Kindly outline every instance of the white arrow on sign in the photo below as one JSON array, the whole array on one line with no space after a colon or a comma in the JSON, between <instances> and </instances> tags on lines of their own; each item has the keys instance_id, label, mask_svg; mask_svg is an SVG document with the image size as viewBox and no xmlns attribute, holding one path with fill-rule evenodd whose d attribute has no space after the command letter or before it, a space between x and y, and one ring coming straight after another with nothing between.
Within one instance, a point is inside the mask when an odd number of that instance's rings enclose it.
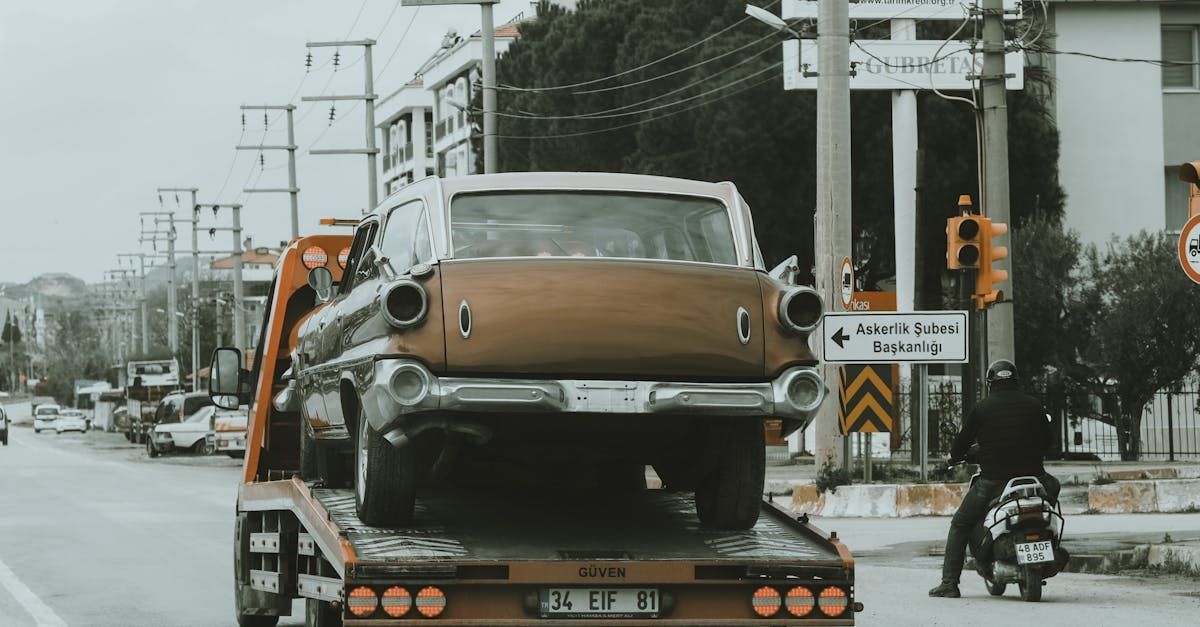
<instances>
[{"instance_id":1,"label":"white arrow on sign","mask_svg":"<svg viewBox=\"0 0 1200 627\"><path fill-rule=\"evenodd\" d=\"M969 314L964 311L936 311L932 312L912 312L830 313L825 315L823 331L824 360L828 363L881 364L892 363L964 363L968 361Z\"/></svg>"}]
</instances>

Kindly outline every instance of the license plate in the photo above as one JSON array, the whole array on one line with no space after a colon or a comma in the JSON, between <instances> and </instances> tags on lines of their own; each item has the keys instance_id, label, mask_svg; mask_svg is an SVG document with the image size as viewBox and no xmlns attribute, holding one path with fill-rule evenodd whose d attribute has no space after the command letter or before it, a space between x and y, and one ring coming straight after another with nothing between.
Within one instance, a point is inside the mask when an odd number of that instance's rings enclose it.
<instances>
[{"instance_id":1,"label":"license plate","mask_svg":"<svg viewBox=\"0 0 1200 627\"><path fill-rule=\"evenodd\" d=\"M1054 559L1052 544L1049 540L1040 542L1022 543L1016 544L1017 564L1023 564L1052 562Z\"/></svg>"},{"instance_id":2,"label":"license plate","mask_svg":"<svg viewBox=\"0 0 1200 627\"><path fill-rule=\"evenodd\" d=\"M658 618L660 611L661 594L657 589L649 588L550 588L540 590L540 615L544 618Z\"/></svg>"}]
</instances>

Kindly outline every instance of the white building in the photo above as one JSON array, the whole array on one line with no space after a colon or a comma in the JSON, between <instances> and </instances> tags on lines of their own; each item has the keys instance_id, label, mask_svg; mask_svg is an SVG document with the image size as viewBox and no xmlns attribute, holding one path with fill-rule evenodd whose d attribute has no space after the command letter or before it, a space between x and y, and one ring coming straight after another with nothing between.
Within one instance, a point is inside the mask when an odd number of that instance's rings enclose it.
<instances>
[{"instance_id":1,"label":"white building","mask_svg":"<svg viewBox=\"0 0 1200 627\"><path fill-rule=\"evenodd\" d=\"M376 115L382 135L381 178L385 195L389 195L403 185L431 174L450 177L477 173L475 151L471 142L474 117L470 110L481 80L482 38L478 32L464 39L451 30L443 41L443 45L418 71L415 78L379 102ZM495 29L495 53L500 56L518 36L517 25L524 16L519 16L512 21Z\"/></svg>"},{"instance_id":2,"label":"white building","mask_svg":"<svg viewBox=\"0 0 1200 627\"><path fill-rule=\"evenodd\" d=\"M1178 165L1200 157L1200 65L1178 65L1162 67L1152 63L1110 61L1059 53L1046 60L1053 73L1054 112L1061 139L1060 181L1066 193L1065 226L1078 231L1085 243L1102 243L1114 235L1129 235L1143 229L1178 231L1187 217L1188 186L1177 179ZM1104 57L1197 62L1200 58L1200 0L1051 0L1050 46L1059 51L1099 55ZM1011 158L1020 159L1020 150L1013 146Z\"/></svg>"}]
</instances>

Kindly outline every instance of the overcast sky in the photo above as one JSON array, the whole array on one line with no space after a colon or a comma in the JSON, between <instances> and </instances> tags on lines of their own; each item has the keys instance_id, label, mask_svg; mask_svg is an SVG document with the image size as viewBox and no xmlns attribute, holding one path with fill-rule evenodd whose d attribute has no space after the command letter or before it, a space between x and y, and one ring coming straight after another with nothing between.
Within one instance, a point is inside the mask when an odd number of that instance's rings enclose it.
<instances>
[{"instance_id":1,"label":"overcast sky","mask_svg":"<svg viewBox=\"0 0 1200 627\"><path fill-rule=\"evenodd\" d=\"M320 216L356 216L366 204L366 159L362 156L310 156L304 151L324 132L317 145L324 148L362 147L365 137L361 105L329 129L329 103L299 103L301 95L362 93L361 48L341 48L342 71L332 72L333 49L314 49L313 71L305 74L305 41L377 38L373 59L381 98L405 83L436 48L449 27L468 35L480 27L477 6L397 8L399 0L148 0L3 0L0 4L0 282L24 282L46 272L68 272L92 283L102 280L104 270L116 267L118 253L152 250L138 247L139 212L160 210L156 187L200 187L199 202L244 203L242 225L257 244L275 244L291 235L287 194L241 194L242 187L287 187L286 152L266 152L263 170L254 151L235 155L234 143L254 144L264 139L262 114L248 114L243 137L240 104L284 104L301 87L296 99L301 232L315 232ZM503 0L495 9L497 25L530 8L527 0ZM281 118L266 131L266 143L286 143L286 126ZM231 236L227 231L211 241L202 233L201 248L229 248ZM191 230L182 225L178 245L188 249ZM190 221L185 194L177 217ZM164 195L165 209L175 209L174 195ZM202 225L216 224L206 209ZM352 105L338 102L339 117ZM228 210L217 219L228 224Z\"/></svg>"}]
</instances>

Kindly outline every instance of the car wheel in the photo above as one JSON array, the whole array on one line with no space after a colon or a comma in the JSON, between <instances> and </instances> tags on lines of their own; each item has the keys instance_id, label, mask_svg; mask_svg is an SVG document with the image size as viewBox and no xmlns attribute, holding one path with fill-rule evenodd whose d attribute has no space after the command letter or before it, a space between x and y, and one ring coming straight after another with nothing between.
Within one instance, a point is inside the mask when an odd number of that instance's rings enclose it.
<instances>
[{"instance_id":1,"label":"car wheel","mask_svg":"<svg viewBox=\"0 0 1200 627\"><path fill-rule=\"evenodd\" d=\"M695 492L697 515L706 526L724 529L750 529L757 521L762 499L765 469L764 425L761 419L749 419L729 422L725 427L717 427L714 434L720 443L716 463L711 472L699 482Z\"/></svg>"},{"instance_id":2,"label":"car wheel","mask_svg":"<svg viewBox=\"0 0 1200 627\"><path fill-rule=\"evenodd\" d=\"M411 448L397 449L372 428L361 410L356 422L355 457L355 473L354 482L357 514L364 523L371 526L394 526L404 524L411 520L415 503L415 466Z\"/></svg>"},{"instance_id":3,"label":"car wheel","mask_svg":"<svg viewBox=\"0 0 1200 627\"><path fill-rule=\"evenodd\" d=\"M145 443L148 457L155 458L159 456L160 452L154 444L152 438L148 438Z\"/></svg>"},{"instance_id":4,"label":"car wheel","mask_svg":"<svg viewBox=\"0 0 1200 627\"><path fill-rule=\"evenodd\" d=\"M306 599L306 610L305 623L306 627L342 627L343 622L341 613L336 609L330 603L311 598Z\"/></svg>"}]
</instances>

